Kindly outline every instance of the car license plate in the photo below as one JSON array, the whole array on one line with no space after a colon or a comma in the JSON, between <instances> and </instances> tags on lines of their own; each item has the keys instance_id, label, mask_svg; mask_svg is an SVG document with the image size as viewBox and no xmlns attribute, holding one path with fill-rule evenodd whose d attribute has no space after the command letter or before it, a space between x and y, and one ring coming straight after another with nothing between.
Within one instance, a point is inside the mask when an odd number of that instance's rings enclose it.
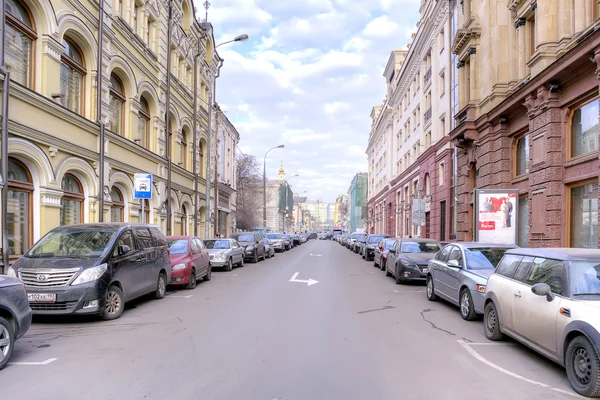
<instances>
[{"instance_id":1,"label":"car license plate","mask_svg":"<svg viewBox=\"0 0 600 400\"><path fill-rule=\"evenodd\" d=\"M423 273L427 273L428 272L428 268L423 268Z\"/></svg>"},{"instance_id":2,"label":"car license plate","mask_svg":"<svg viewBox=\"0 0 600 400\"><path fill-rule=\"evenodd\" d=\"M52 293L28 293L28 298L29 302L46 302L51 303L56 302L56 294Z\"/></svg>"}]
</instances>

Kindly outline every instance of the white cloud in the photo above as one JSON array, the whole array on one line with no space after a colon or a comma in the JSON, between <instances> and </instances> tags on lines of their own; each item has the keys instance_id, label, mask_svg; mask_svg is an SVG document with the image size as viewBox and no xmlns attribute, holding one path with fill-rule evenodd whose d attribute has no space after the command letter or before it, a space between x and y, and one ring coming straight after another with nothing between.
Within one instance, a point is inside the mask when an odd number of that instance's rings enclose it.
<instances>
[{"instance_id":1,"label":"white cloud","mask_svg":"<svg viewBox=\"0 0 600 400\"><path fill-rule=\"evenodd\" d=\"M282 162L288 175L299 174L292 182L294 191L332 202L339 193L346 192L354 174L366 171L367 165L365 151L368 140L370 125L369 113L373 105L380 104L385 94L385 83L381 74L391 51L405 47L418 18L420 0L305 0L298 2L263 0L220 0L211 7L209 15L218 37L232 37L243 32L251 35L248 42L219 48L225 61L218 84L217 99L221 104L228 104L228 116L241 134L241 151L255 155L261 161L266 150L283 142L286 148L269 153L267 175L275 177Z\"/></svg>"}]
</instances>

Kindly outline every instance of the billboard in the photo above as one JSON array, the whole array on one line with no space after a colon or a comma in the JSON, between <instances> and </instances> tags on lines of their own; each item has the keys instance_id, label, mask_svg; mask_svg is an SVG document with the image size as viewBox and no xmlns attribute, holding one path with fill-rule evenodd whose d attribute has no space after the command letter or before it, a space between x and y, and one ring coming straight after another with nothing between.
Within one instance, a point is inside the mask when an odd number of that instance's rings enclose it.
<instances>
[{"instance_id":1,"label":"billboard","mask_svg":"<svg viewBox=\"0 0 600 400\"><path fill-rule=\"evenodd\" d=\"M517 245L518 241L518 195L518 190L508 189L499 189L495 190L474 190L475 211L474 232L475 241L480 242Z\"/></svg>"}]
</instances>

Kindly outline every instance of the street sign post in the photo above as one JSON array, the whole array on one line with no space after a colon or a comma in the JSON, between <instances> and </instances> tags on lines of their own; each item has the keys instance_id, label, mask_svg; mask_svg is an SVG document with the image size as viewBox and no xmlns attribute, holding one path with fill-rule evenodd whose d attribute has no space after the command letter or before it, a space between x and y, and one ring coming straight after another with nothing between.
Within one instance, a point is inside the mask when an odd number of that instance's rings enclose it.
<instances>
[{"instance_id":1,"label":"street sign post","mask_svg":"<svg viewBox=\"0 0 600 400\"><path fill-rule=\"evenodd\" d=\"M152 182L153 178L152 174L136 173L134 176L134 199L140 199L141 205L141 217L142 223L145 223L145 199L152 199Z\"/></svg>"},{"instance_id":2,"label":"street sign post","mask_svg":"<svg viewBox=\"0 0 600 400\"><path fill-rule=\"evenodd\" d=\"M415 226L425 226L426 224L425 218L426 206L426 199L413 199L412 206L412 224Z\"/></svg>"}]
</instances>

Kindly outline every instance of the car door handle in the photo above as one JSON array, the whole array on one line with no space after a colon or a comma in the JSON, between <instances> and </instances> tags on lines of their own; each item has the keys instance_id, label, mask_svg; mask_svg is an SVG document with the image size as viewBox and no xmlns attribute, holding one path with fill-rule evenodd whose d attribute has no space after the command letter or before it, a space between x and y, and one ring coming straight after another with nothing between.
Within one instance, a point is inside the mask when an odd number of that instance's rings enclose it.
<instances>
[{"instance_id":1,"label":"car door handle","mask_svg":"<svg viewBox=\"0 0 600 400\"><path fill-rule=\"evenodd\" d=\"M515 293L514 291L514 296L516 297L520 297L518 298L522 297L522 295L520 291L516 291Z\"/></svg>"}]
</instances>

